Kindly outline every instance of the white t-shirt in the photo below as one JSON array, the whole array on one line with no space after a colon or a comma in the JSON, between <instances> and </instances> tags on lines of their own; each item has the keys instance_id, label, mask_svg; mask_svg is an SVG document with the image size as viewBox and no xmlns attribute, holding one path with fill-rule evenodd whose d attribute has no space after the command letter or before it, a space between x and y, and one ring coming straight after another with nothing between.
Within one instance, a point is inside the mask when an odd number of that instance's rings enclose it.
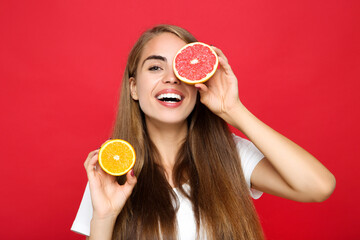
<instances>
[{"instance_id":1,"label":"white t-shirt","mask_svg":"<svg viewBox=\"0 0 360 240\"><path fill-rule=\"evenodd\" d=\"M247 185L248 185L251 196L255 199L261 198L262 192L256 190L251 188L250 177L255 167L264 156L255 146L254 144L247 140L233 134L234 140L241 159L241 164ZM196 239L196 223L190 200L183 196L178 189L174 188L174 192L177 194L179 201L179 209L177 213L177 218L179 238L183 240L192 239ZM92 207L89 184L87 184L78 212L71 228L72 231L89 236L90 234L90 222L92 218L93 211ZM189 185L184 185L185 190L189 190Z\"/></svg>"}]
</instances>

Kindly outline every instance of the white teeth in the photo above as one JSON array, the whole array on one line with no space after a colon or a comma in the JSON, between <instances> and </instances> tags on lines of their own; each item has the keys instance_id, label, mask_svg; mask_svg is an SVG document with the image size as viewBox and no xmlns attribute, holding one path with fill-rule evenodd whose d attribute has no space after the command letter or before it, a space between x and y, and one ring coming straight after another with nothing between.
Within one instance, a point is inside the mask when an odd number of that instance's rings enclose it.
<instances>
[{"instance_id":1,"label":"white teeth","mask_svg":"<svg viewBox=\"0 0 360 240\"><path fill-rule=\"evenodd\" d=\"M161 100L165 98L170 99L178 99L176 100L181 101L181 96L177 94L171 93L167 93L163 94L159 94L161 95L157 96L157 99Z\"/></svg>"}]
</instances>

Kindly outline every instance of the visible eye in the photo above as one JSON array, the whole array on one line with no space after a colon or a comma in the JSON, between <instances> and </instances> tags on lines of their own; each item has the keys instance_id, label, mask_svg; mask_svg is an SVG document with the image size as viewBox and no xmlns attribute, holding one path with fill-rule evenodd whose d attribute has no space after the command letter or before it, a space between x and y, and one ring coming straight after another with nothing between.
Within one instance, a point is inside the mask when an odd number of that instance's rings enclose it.
<instances>
[{"instance_id":1,"label":"visible eye","mask_svg":"<svg viewBox=\"0 0 360 240\"><path fill-rule=\"evenodd\" d=\"M153 66L148 69L151 71L156 71L161 70L161 67L157 66Z\"/></svg>"}]
</instances>

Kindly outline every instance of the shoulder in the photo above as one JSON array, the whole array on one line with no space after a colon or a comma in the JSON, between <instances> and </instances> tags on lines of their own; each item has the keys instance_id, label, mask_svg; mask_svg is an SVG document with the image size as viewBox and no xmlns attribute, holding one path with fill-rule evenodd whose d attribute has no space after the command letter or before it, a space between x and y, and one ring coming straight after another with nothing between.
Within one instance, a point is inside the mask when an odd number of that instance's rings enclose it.
<instances>
[{"instance_id":1,"label":"shoulder","mask_svg":"<svg viewBox=\"0 0 360 240\"><path fill-rule=\"evenodd\" d=\"M233 133L232 132L232 136L235 143L236 147L238 151L241 155L251 151L260 152L252 142L246 139L236 135Z\"/></svg>"},{"instance_id":2,"label":"shoulder","mask_svg":"<svg viewBox=\"0 0 360 240\"><path fill-rule=\"evenodd\" d=\"M237 134L232 133L232 136L234 141L237 146L240 145L246 145L250 142L251 143L250 141L246 139L236 135Z\"/></svg>"},{"instance_id":3,"label":"shoulder","mask_svg":"<svg viewBox=\"0 0 360 240\"><path fill-rule=\"evenodd\" d=\"M251 176L253 172L253 171L257 165L264 157L264 156L258 148L250 141L246 139L233 134L233 138L239 155L242 169L244 176L245 179L251 195L254 199L258 199L262 194L262 192L256 191L257 190L251 188Z\"/></svg>"},{"instance_id":4,"label":"shoulder","mask_svg":"<svg viewBox=\"0 0 360 240\"><path fill-rule=\"evenodd\" d=\"M234 134L232 134L234 141L236 145L236 148L238 152L242 165L243 169L246 165L250 164L252 169L264 156L258 148L250 141Z\"/></svg>"}]
</instances>

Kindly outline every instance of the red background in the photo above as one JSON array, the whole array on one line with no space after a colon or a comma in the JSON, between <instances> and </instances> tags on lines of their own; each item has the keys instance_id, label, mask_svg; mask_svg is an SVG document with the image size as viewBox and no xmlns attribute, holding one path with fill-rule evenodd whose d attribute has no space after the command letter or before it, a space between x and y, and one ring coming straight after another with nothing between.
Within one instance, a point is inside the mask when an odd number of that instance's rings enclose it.
<instances>
[{"instance_id":1,"label":"red background","mask_svg":"<svg viewBox=\"0 0 360 240\"><path fill-rule=\"evenodd\" d=\"M359 125L360 33L360 5L358 0L329 0L317 1L305 0L199 1L188 0L173 2L165 0L141 1L84 1L64 0L22 1L0 0L0 98L1 162L0 235L2 239L83 239L69 230L76 214L87 180L83 164L88 152L95 149L108 138L115 114L121 77L130 49L142 31L156 24L163 23L177 24L191 31L199 40L216 46L223 50L239 80L241 98L247 108L266 123L303 147L315 156L333 172L337 179L337 187L333 195L324 203L298 203L265 194L262 198L255 201L267 239L359 239L359 192L358 187L359 149L358 145Z\"/></svg>"}]
</instances>

